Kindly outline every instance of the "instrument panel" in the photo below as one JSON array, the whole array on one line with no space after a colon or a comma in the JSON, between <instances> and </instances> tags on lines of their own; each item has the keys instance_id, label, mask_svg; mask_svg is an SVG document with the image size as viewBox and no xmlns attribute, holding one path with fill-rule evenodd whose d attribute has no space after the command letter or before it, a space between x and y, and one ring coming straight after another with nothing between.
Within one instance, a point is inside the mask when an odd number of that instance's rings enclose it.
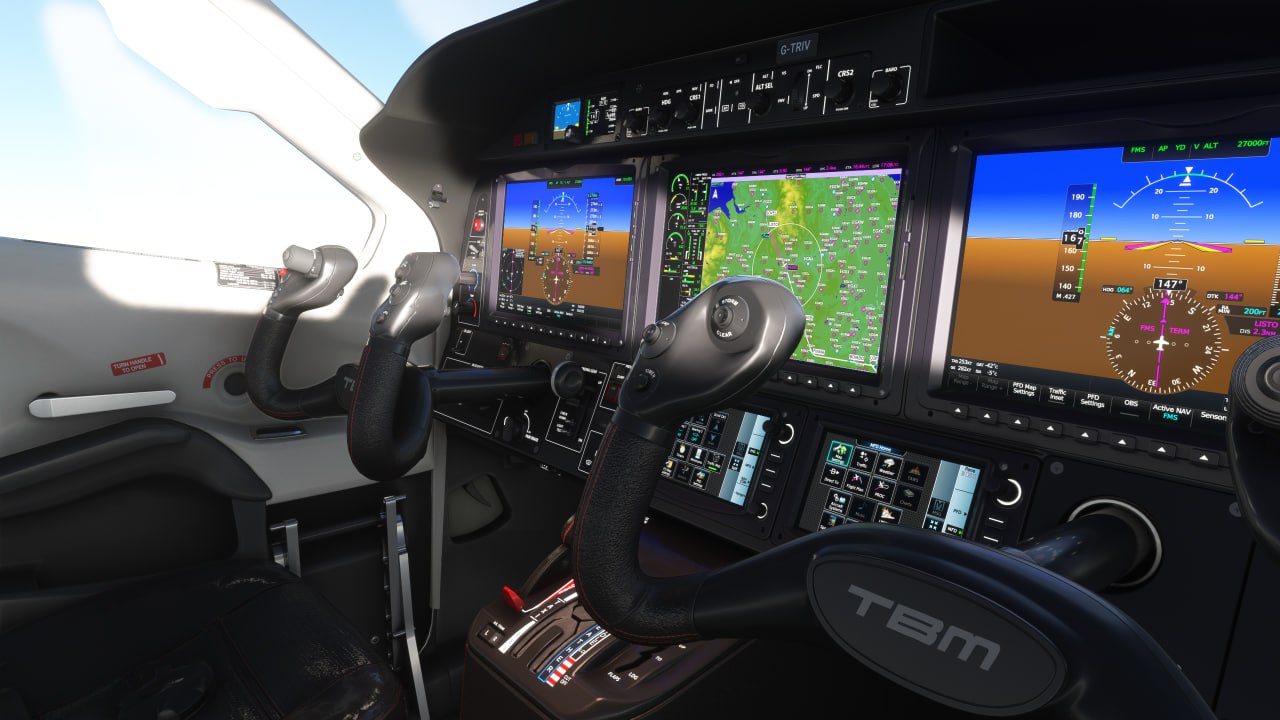
<instances>
[{"instance_id":1,"label":"instrument panel","mask_svg":"<svg viewBox=\"0 0 1280 720\"><path fill-rule=\"evenodd\" d=\"M1269 237L1274 179L1268 134L1229 134L1008 148L978 141L938 172L954 173L947 213L926 214L914 181L925 170L933 136L918 132L910 139L813 149L780 147L748 165L732 153L633 158L622 164L522 170L499 177L479 193L471 230L484 218L483 242L470 247L483 295L475 328L461 327L445 367L575 359L586 372L587 396L440 409L442 414L568 473L588 474L643 326L667 315L718 278L745 273L771 278L789 287L805 307L809 328L796 354L748 405L688 419L662 471L657 506L756 546L851 521L901 522L999 544L1017 527L1042 457L1058 453L1218 486L1229 483L1220 435L1229 405L1225 383L1234 357L1280 323L1280 241ZM914 485L880 467L841 466L829 455L836 446L925 472ZM980 440L976 450L955 452L938 434ZM942 224L922 244L910 228Z\"/></svg>"},{"instance_id":2,"label":"instrument panel","mask_svg":"<svg viewBox=\"0 0 1280 720\"><path fill-rule=\"evenodd\" d=\"M809 96L796 90L836 65L823 61L747 72L742 83L772 97L769 110L744 112L739 133L754 132L760 141L704 150L677 141L683 132L725 130L723 109L708 98L733 78L617 93L563 92L537 111L550 134L536 149L558 159L574 148L598 157L613 146L612 164L561 163L500 173L474 193L465 266L480 270L475 322L462 318L445 366L579 362L589 378L587 396L442 409L442 414L563 472L587 475L641 332L721 277L759 275L786 284L805 308L808 330L792 359L749 403L686 422L662 472L656 507L755 548L849 521L903 522L996 545L1016 539L1040 471L1067 458L1220 488L1231 485L1222 433L1230 404L1225 385L1235 356L1280 328L1280 240L1269 237L1276 192L1271 145L1280 116L1257 115L1195 126L1144 119L1083 118L1067 123L946 127L872 132L803 143L760 139L766 123L813 120L828 113L785 109ZM928 471L920 484L845 465L836 479L831 443ZM663 134L671 136L670 153L622 156L622 148L649 147ZM641 130L628 104L637 93L654 96ZM860 77L867 82L876 68L863 57Z\"/></svg>"}]
</instances>

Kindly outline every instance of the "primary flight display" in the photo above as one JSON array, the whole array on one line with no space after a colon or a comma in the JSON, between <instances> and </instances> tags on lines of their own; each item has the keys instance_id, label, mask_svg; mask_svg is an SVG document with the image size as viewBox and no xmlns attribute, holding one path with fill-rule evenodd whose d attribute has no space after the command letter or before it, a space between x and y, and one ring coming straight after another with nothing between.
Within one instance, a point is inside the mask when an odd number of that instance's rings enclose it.
<instances>
[{"instance_id":1,"label":"primary flight display","mask_svg":"<svg viewBox=\"0 0 1280 720\"><path fill-rule=\"evenodd\" d=\"M500 251L497 260L496 310L500 314L522 316L558 327L578 329L599 334L614 335L622 329L634 200L634 177L613 176L508 182L504 188Z\"/></svg>"},{"instance_id":2,"label":"primary flight display","mask_svg":"<svg viewBox=\"0 0 1280 720\"><path fill-rule=\"evenodd\" d=\"M1111 147L980 155L976 160L947 372L950 388L1155 423L1215 431L1222 427L1230 371L1238 355L1251 344L1280 330L1280 163L1270 152L1271 137L1223 137Z\"/></svg>"}]
</instances>

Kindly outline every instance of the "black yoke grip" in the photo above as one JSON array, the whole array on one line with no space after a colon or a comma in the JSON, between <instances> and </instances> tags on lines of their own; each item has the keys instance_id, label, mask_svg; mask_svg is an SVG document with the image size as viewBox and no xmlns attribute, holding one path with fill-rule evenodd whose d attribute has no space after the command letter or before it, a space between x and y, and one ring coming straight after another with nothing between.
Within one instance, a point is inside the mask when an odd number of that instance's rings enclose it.
<instances>
[{"instance_id":1,"label":"black yoke grip","mask_svg":"<svg viewBox=\"0 0 1280 720\"><path fill-rule=\"evenodd\" d=\"M424 456L430 435L432 402L430 384L425 374L407 364L408 347L401 343L372 337L364 350L355 378L347 429L349 455L356 469L368 478L379 481L393 480L409 472Z\"/></svg>"},{"instance_id":2,"label":"black yoke grip","mask_svg":"<svg viewBox=\"0 0 1280 720\"><path fill-rule=\"evenodd\" d=\"M332 378L306 388L292 389L285 387L281 379L281 369L287 345L297 321L296 317L271 317L264 314L259 317L246 357L245 368L248 394L254 405L267 415L282 420L294 420L304 418L340 415L345 412L338 401L337 378Z\"/></svg>"},{"instance_id":3,"label":"black yoke grip","mask_svg":"<svg viewBox=\"0 0 1280 720\"><path fill-rule=\"evenodd\" d=\"M646 575L638 564L640 534L659 475L659 468L670 452L667 445L658 444L611 423L607 426L594 466L583 491L574 526L573 565L579 597L590 614L615 635L632 642L653 646L694 640L700 637L693 623L694 598L703 575L657 578Z\"/></svg>"}]
</instances>

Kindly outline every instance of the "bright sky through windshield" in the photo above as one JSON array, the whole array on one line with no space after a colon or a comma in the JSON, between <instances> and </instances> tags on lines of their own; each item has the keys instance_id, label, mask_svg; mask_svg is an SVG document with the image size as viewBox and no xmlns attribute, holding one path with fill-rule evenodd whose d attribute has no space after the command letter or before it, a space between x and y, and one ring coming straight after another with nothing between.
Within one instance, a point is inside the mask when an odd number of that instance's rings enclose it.
<instances>
[{"instance_id":1,"label":"bright sky through windshield","mask_svg":"<svg viewBox=\"0 0 1280 720\"><path fill-rule=\"evenodd\" d=\"M275 4L383 102L404 71L426 48L455 31L529 3L525 0L274 0Z\"/></svg>"},{"instance_id":2,"label":"bright sky through windshield","mask_svg":"<svg viewBox=\"0 0 1280 720\"><path fill-rule=\"evenodd\" d=\"M0 95L5 101L0 126L4 147L0 168L0 236L172 256L270 264L278 261L280 248L294 242L362 245L370 227L370 211L348 191L251 114L212 109L118 41L102 6L95 0L0 0ZM508 0L279 0L276 5L383 102L401 75L427 47L453 31L524 4Z\"/></svg>"}]
</instances>

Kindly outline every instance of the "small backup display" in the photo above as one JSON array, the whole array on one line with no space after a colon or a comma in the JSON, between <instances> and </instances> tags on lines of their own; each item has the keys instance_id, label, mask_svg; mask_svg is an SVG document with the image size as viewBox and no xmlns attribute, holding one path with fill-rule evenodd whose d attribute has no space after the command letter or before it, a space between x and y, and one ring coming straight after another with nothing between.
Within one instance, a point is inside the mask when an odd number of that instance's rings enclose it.
<instances>
[{"instance_id":1,"label":"small backup display","mask_svg":"<svg viewBox=\"0 0 1280 720\"><path fill-rule=\"evenodd\" d=\"M574 99L555 103L553 111L552 136L553 140L561 140L565 139L569 127L580 124L582 105L581 99Z\"/></svg>"},{"instance_id":2,"label":"small backup display","mask_svg":"<svg viewBox=\"0 0 1280 720\"><path fill-rule=\"evenodd\" d=\"M808 166L672 173L659 284L658 316L665 316L717 280L736 275L757 275L775 280L789 287L800 301L807 316L806 333L792 359L803 362L875 375L879 373L902 171L897 162L816 164Z\"/></svg>"},{"instance_id":3,"label":"small backup display","mask_svg":"<svg viewBox=\"0 0 1280 720\"><path fill-rule=\"evenodd\" d=\"M1226 418L1229 377L1236 358L1252 343L1280 332L1280 160L1271 154L1272 137L1194 137L1183 141L1135 142L1130 145L981 155L976 158L950 343L942 389L991 407L1011 406L1033 414L1065 413L1092 424L1145 425L1221 434Z\"/></svg>"},{"instance_id":4,"label":"small backup display","mask_svg":"<svg viewBox=\"0 0 1280 720\"><path fill-rule=\"evenodd\" d=\"M630 176L608 176L506 182L498 259L495 315L524 318L541 327L605 337L620 337L624 318L634 202L634 178Z\"/></svg>"}]
</instances>

